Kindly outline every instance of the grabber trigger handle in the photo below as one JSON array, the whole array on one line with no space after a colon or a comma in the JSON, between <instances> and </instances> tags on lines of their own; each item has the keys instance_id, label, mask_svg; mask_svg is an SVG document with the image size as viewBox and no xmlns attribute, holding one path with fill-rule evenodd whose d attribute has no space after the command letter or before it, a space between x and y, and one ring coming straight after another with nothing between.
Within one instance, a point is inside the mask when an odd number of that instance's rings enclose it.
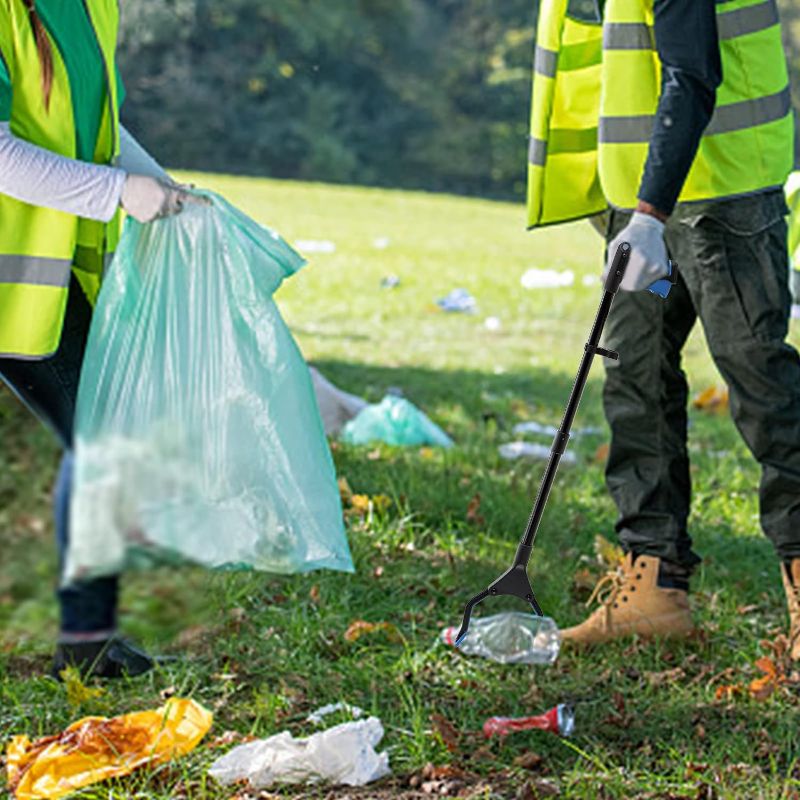
<instances>
[{"instance_id":1,"label":"grabber trigger handle","mask_svg":"<svg viewBox=\"0 0 800 800\"><path fill-rule=\"evenodd\" d=\"M648 287L648 291L659 296L663 299L667 298L672 287L676 284L678 271L676 262L670 261L668 263L669 271L668 276L655 282Z\"/></svg>"}]
</instances>

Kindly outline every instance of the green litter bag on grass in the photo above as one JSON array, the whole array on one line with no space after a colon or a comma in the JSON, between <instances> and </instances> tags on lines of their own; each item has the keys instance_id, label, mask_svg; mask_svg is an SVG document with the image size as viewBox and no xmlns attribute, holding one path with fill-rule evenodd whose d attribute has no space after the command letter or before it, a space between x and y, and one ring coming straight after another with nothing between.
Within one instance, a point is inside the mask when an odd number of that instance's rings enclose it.
<instances>
[{"instance_id":1,"label":"green litter bag on grass","mask_svg":"<svg viewBox=\"0 0 800 800\"><path fill-rule=\"evenodd\" d=\"M182 214L143 226L130 219L105 279L91 327L78 398L70 540L63 579L67 583L116 573L125 568L188 563L214 568L252 568L277 573L298 573L320 568L353 571L335 473L307 366L272 298L274 291L305 262L285 241L210 193L208 205L190 204Z\"/></svg>"}]
</instances>

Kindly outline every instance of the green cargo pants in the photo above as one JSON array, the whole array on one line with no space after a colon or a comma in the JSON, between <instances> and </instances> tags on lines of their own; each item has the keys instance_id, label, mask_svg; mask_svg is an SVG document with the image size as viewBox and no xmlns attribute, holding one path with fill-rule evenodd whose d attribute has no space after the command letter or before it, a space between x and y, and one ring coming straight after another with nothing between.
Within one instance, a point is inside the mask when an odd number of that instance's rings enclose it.
<instances>
[{"instance_id":1,"label":"green cargo pants","mask_svg":"<svg viewBox=\"0 0 800 800\"><path fill-rule=\"evenodd\" d=\"M691 490L687 441L688 384L681 368L681 351L698 317L714 361L729 388L731 418L761 467L760 523L782 559L800 557L800 356L786 341L790 308L786 207L781 190L743 198L679 206L666 227L666 240L673 259L678 263L680 278L666 301L648 292L618 292L606 327L605 346L620 352L620 361L607 363L603 403L612 434L606 482L619 511L617 530L625 549L662 558L689 571L698 561L687 528ZM628 223L628 213L612 212L609 222L609 242Z\"/></svg>"}]
</instances>

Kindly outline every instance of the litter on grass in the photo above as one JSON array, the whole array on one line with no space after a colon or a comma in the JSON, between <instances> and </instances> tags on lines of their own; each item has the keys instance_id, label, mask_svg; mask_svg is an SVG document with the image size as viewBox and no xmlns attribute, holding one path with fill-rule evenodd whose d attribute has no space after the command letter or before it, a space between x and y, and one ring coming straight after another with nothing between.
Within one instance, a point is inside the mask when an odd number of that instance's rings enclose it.
<instances>
[{"instance_id":1,"label":"litter on grass","mask_svg":"<svg viewBox=\"0 0 800 800\"><path fill-rule=\"evenodd\" d=\"M574 274L571 270L561 271L549 269L544 269L530 268L522 276L520 281L523 288L528 289L555 288L570 286L574 283Z\"/></svg>"},{"instance_id":2,"label":"litter on grass","mask_svg":"<svg viewBox=\"0 0 800 800\"><path fill-rule=\"evenodd\" d=\"M297 240L294 245L298 250L304 253L319 253L328 254L336 252L337 247L334 242L327 240Z\"/></svg>"},{"instance_id":3,"label":"litter on grass","mask_svg":"<svg viewBox=\"0 0 800 800\"><path fill-rule=\"evenodd\" d=\"M543 714L526 717L515 718L505 717L492 717L486 720L483 726L483 733L488 738L495 736L505 736L515 732L533 730L537 729L553 733L559 736L568 737L574 732L575 716L572 706L565 704L560 704Z\"/></svg>"},{"instance_id":4,"label":"litter on grass","mask_svg":"<svg viewBox=\"0 0 800 800\"><path fill-rule=\"evenodd\" d=\"M392 289L396 288L400 285L401 281L399 277L395 275L387 275L382 279L380 284L381 288L388 289Z\"/></svg>"},{"instance_id":5,"label":"litter on grass","mask_svg":"<svg viewBox=\"0 0 800 800\"><path fill-rule=\"evenodd\" d=\"M501 457L507 460L514 460L522 458L530 458L542 460L546 460L550 458L551 452L550 448L543 445L522 441L514 441L499 446L499 453ZM573 465L577 461L574 453L567 451L561 457L561 464Z\"/></svg>"},{"instance_id":6,"label":"litter on grass","mask_svg":"<svg viewBox=\"0 0 800 800\"><path fill-rule=\"evenodd\" d=\"M549 436L555 436L558 431L554 426L541 424L535 421L525 421L515 425L513 429L513 433L518 435L531 434L539 434ZM575 437L591 435L597 435L603 433L602 429L595 427L589 427L578 429L571 432L571 437Z\"/></svg>"},{"instance_id":7,"label":"litter on grass","mask_svg":"<svg viewBox=\"0 0 800 800\"><path fill-rule=\"evenodd\" d=\"M557 658L560 650L561 636L557 626L551 618L520 612L505 612L493 616L477 618L473 621L466 638L459 647L460 652L485 658L501 663L552 664ZM458 628L449 627L442 630L440 637L445 644L454 647Z\"/></svg>"},{"instance_id":8,"label":"litter on grass","mask_svg":"<svg viewBox=\"0 0 800 800\"><path fill-rule=\"evenodd\" d=\"M404 398L388 394L379 404L368 405L352 420L345 425L340 438L347 443L361 445L377 441L398 446L413 446L430 445L448 448L453 446L453 442L447 434L409 401Z\"/></svg>"},{"instance_id":9,"label":"litter on grass","mask_svg":"<svg viewBox=\"0 0 800 800\"><path fill-rule=\"evenodd\" d=\"M390 244L390 239L387 237L378 237L373 240L373 247L376 249L383 250L388 248Z\"/></svg>"},{"instance_id":10,"label":"litter on grass","mask_svg":"<svg viewBox=\"0 0 800 800\"><path fill-rule=\"evenodd\" d=\"M211 777L226 786L245 780L252 789L266 789L276 784L325 783L362 786L391 774L388 752L377 753L375 749L382 739L384 732L381 721L374 716L363 720L345 723L297 740L287 730L266 739L238 746L216 761L209 770Z\"/></svg>"},{"instance_id":11,"label":"litter on grass","mask_svg":"<svg viewBox=\"0 0 800 800\"><path fill-rule=\"evenodd\" d=\"M487 330L492 331L498 331L501 327L501 321L497 316L491 316L486 318L484 322L484 326Z\"/></svg>"},{"instance_id":12,"label":"litter on grass","mask_svg":"<svg viewBox=\"0 0 800 800\"><path fill-rule=\"evenodd\" d=\"M456 288L443 298L437 300L437 305L446 312L455 313L474 313L477 309L477 304L475 299L466 289L460 288Z\"/></svg>"},{"instance_id":13,"label":"litter on grass","mask_svg":"<svg viewBox=\"0 0 800 800\"><path fill-rule=\"evenodd\" d=\"M317 709L309 714L306 721L316 724L321 724L325 717L340 711L346 712L356 719L360 718L364 713L362 709L344 702L338 702L333 704L329 704Z\"/></svg>"},{"instance_id":14,"label":"litter on grass","mask_svg":"<svg viewBox=\"0 0 800 800\"><path fill-rule=\"evenodd\" d=\"M37 800L41 798L59 798L105 780L125 776L144 766L154 766L191 753L212 726L213 715L194 700L171 698L162 708L119 716L114 718L90 717L75 722L60 734L32 741L26 736L13 736L7 748L7 763L9 787L16 800Z\"/></svg>"}]
</instances>

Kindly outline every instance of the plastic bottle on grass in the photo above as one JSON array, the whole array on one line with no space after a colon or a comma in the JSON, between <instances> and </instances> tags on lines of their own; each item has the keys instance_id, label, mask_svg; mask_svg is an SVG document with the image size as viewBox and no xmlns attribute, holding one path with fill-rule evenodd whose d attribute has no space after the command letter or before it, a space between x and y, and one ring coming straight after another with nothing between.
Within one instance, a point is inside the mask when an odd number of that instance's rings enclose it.
<instances>
[{"instance_id":1,"label":"plastic bottle on grass","mask_svg":"<svg viewBox=\"0 0 800 800\"><path fill-rule=\"evenodd\" d=\"M459 648L464 654L480 656L501 663L552 664L558 656L562 637L555 622L550 617L539 617L531 613L507 612L488 617L473 619L466 637ZM447 645L454 646L458 628L450 627L442 630L441 639Z\"/></svg>"}]
</instances>

